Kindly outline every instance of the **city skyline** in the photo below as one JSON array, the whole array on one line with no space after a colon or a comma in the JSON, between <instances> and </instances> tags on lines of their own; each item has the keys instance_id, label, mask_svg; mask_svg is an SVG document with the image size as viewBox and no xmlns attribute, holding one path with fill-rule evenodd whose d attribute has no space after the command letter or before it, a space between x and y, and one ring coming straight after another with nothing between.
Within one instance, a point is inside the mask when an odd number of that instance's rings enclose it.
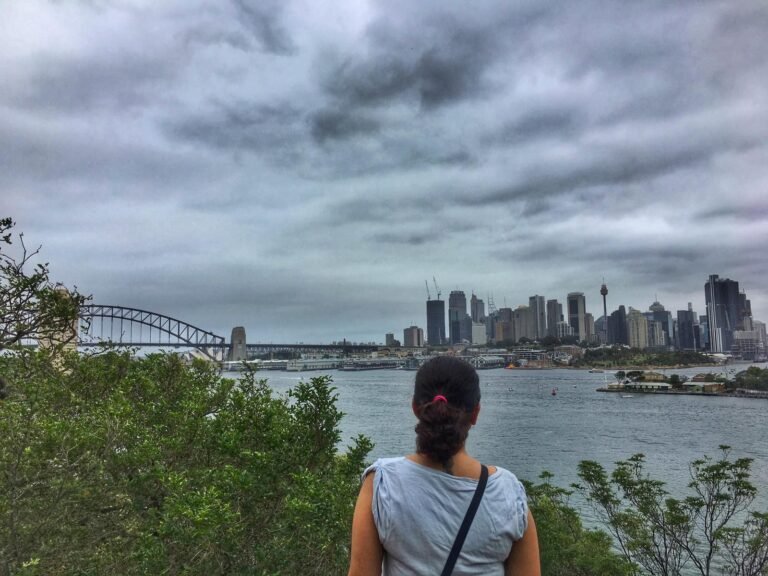
<instances>
[{"instance_id":1,"label":"city skyline","mask_svg":"<svg viewBox=\"0 0 768 576\"><path fill-rule=\"evenodd\" d=\"M96 303L129 306L171 315L226 336L234 326L245 326L249 341L376 341L415 324L426 330L424 279L436 278L444 299L448 337L448 295L456 288L513 308L537 294L564 304L569 292L582 292L595 321L602 315L601 284L605 278L609 313L620 304L646 310L656 295L668 310L704 309L703 286L710 274L737 279L749 294L755 318L768 318L768 111L768 61L743 55L768 53L768 5L761 1L606 4L595 0L473 3L341 0L329 7L314 1L183 0L57 3L33 0L4 4L0 21L0 70L5 80L0 102L0 215L13 217L29 246L42 245L41 260L51 263L52 278L92 295Z\"/></svg>"}]
</instances>

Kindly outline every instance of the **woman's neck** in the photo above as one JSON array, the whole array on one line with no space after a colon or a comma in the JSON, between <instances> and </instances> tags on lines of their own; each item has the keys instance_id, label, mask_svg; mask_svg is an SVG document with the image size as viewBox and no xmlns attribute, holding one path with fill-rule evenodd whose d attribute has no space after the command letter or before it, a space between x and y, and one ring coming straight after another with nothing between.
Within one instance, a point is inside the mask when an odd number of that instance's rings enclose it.
<instances>
[{"instance_id":1,"label":"woman's neck","mask_svg":"<svg viewBox=\"0 0 768 576\"><path fill-rule=\"evenodd\" d=\"M431 458L425 454L417 452L406 457L423 466L445 472L452 475L474 477L475 469L478 465L477 461L467 454L463 446L459 451L454 454L449 461L444 464Z\"/></svg>"}]
</instances>

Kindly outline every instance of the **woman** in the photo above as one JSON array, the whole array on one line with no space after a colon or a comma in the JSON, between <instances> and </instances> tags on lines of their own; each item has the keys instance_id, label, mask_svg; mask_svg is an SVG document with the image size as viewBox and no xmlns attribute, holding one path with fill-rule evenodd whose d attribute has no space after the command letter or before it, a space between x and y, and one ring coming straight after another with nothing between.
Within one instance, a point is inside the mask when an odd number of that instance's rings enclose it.
<instances>
[{"instance_id":1,"label":"woman","mask_svg":"<svg viewBox=\"0 0 768 576\"><path fill-rule=\"evenodd\" d=\"M380 459L366 470L353 519L350 576L440 575L443 569L481 478L482 465L465 451L465 442L470 428L476 423L480 409L480 391L478 374L468 363L452 357L437 357L425 363L417 372L412 407L418 422L416 429L416 453L404 457ZM541 576L535 523L528 509L524 488L512 473L502 468L491 466L487 468L487 484L452 573L456 575L472 575Z\"/></svg>"}]
</instances>

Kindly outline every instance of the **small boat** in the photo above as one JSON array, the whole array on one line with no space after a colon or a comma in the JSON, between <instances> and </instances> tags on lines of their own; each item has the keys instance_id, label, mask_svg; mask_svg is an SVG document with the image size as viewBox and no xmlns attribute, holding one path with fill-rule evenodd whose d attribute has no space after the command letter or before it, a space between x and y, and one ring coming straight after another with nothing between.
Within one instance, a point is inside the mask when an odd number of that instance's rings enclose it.
<instances>
[{"instance_id":1,"label":"small boat","mask_svg":"<svg viewBox=\"0 0 768 576\"><path fill-rule=\"evenodd\" d=\"M589 373L603 373L604 371L605 370L594 368L589 370Z\"/></svg>"},{"instance_id":2,"label":"small boat","mask_svg":"<svg viewBox=\"0 0 768 576\"><path fill-rule=\"evenodd\" d=\"M557 388L553 388L551 392L552 397L557 395Z\"/></svg>"},{"instance_id":3,"label":"small boat","mask_svg":"<svg viewBox=\"0 0 768 576\"><path fill-rule=\"evenodd\" d=\"M634 396L630 394L622 394L621 397L624 398L633 398Z\"/></svg>"}]
</instances>

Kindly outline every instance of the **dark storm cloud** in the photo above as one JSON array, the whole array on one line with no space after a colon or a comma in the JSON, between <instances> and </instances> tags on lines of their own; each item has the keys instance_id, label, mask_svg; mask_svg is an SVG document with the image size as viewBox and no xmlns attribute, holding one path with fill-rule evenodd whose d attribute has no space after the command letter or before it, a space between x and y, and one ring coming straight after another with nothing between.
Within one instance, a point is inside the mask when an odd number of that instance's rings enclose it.
<instances>
[{"instance_id":1,"label":"dark storm cloud","mask_svg":"<svg viewBox=\"0 0 768 576\"><path fill-rule=\"evenodd\" d=\"M387 104L400 97L415 98L422 108L428 109L462 99L480 95L490 88L483 85L483 73L496 57L495 44L499 38L485 29L465 27L451 15L437 16L434 20L419 22L427 42L407 30L393 28L384 18L368 30L369 56L350 56L330 68L322 83L328 94L350 106L372 106Z\"/></svg>"}]
</instances>

